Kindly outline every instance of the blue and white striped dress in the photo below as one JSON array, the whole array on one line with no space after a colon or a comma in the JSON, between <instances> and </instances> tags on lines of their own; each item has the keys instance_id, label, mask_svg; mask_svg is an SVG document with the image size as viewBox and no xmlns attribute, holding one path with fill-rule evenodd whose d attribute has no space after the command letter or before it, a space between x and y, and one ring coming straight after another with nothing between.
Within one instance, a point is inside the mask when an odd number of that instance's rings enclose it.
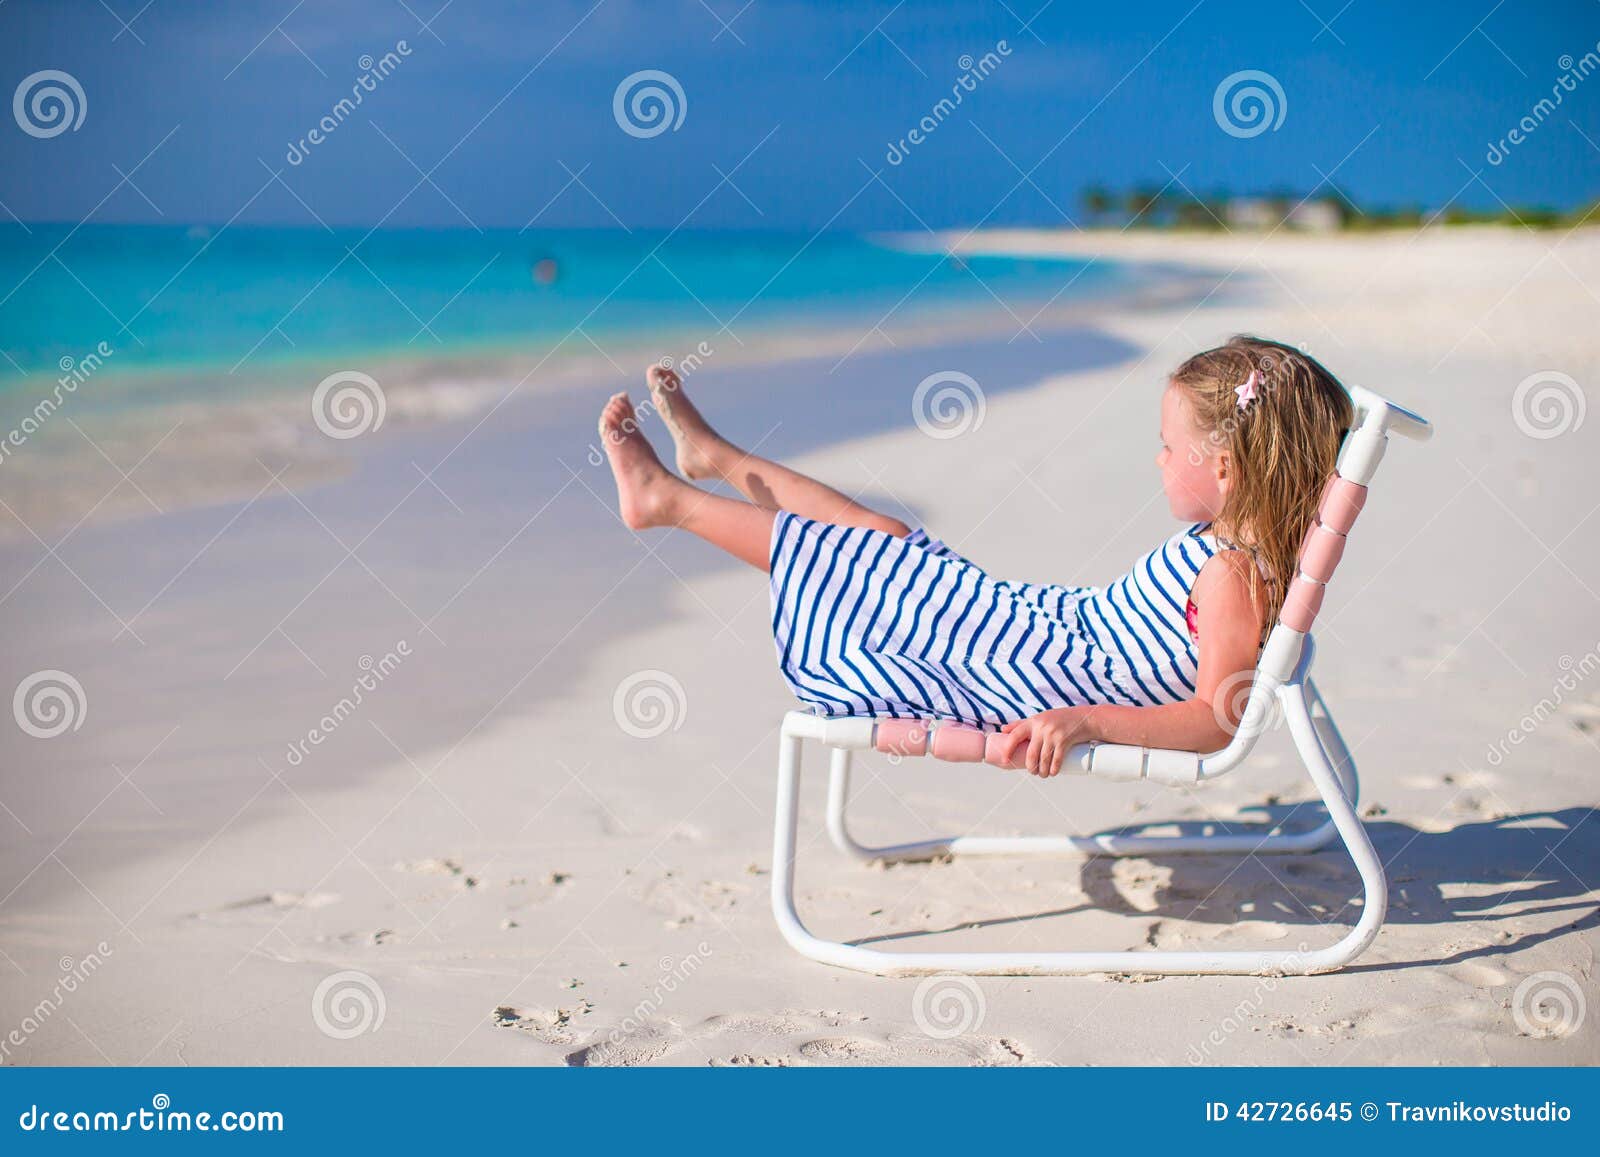
<instances>
[{"instance_id":1,"label":"blue and white striped dress","mask_svg":"<svg viewBox=\"0 0 1600 1157\"><path fill-rule=\"evenodd\" d=\"M1128 574L1104 588L1000 582L920 529L903 538L872 530L839 526L780 512L775 519L770 560L773 630L782 674L797 697L825 716L944 718L991 729L1054 707L1096 704L1157 705L1193 698L1199 654L1187 630L1186 609L1190 590L1204 563L1222 547L1199 523L1179 533L1136 562Z\"/></svg>"}]
</instances>

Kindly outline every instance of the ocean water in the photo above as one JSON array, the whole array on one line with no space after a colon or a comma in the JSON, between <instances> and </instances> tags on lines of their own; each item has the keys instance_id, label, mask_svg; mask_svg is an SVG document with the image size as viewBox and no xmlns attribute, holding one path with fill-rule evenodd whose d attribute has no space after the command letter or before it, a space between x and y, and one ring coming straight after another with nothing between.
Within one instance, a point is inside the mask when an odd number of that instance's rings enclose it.
<instances>
[{"instance_id":1,"label":"ocean water","mask_svg":"<svg viewBox=\"0 0 1600 1157\"><path fill-rule=\"evenodd\" d=\"M1126 275L1115 266L1062 260L973 257L959 262L858 236L748 233L581 231L344 230L285 228L9 224L0 235L0 348L5 354L0 391L27 390L106 345L97 393L114 395L118 381L180 376L222 400L246 397L291 365L361 357L456 358L513 351L537 358L560 343L589 352L630 336L670 334L719 346L797 321L868 330L891 310L897 323L964 307L1030 315L1040 302L1105 292Z\"/></svg>"}]
</instances>

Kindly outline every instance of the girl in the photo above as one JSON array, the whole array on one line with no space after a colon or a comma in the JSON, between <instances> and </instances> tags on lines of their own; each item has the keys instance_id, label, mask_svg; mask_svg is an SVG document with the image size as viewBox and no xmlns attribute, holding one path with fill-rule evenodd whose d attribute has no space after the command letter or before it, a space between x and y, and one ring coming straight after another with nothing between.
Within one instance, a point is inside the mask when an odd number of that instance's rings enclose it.
<instances>
[{"instance_id":1,"label":"girl","mask_svg":"<svg viewBox=\"0 0 1600 1157\"><path fill-rule=\"evenodd\" d=\"M1007 734L1006 760L1025 742L1028 772L1052 777L1070 746L1092 741L1207 752L1225 746L1240 718L1247 689L1265 631L1275 620L1353 409L1343 388L1319 363L1289 345L1243 336L1186 360L1171 376L1161 401L1159 467L1171 514L1189 525L1135 563L1129 573L1103 589L1001 582L922 531L862 506L818 481L739 449L716 433L687 398L675 373L652 366L648 388L675 442L681 478L667 471L640 433L626 394L612 397L600 417L600 431L616 479L622 518L633 529L668 526L686 529L770 575L775 638L782 672L795 694L821 714L951 719ZM684 479L729 482L748 502L702 491Z\"/></svg>"}]
</instances>

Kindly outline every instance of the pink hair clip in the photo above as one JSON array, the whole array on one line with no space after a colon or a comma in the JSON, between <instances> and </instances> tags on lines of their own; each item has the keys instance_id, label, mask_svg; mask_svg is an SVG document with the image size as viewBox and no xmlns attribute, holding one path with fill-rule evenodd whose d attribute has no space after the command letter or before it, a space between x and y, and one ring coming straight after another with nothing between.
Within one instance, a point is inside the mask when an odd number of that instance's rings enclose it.
<instances>
[{"instance_id":1,"label":"pink hair clip","mask_svg":"<svg viewBox=\"0 0 1600 1157\"><path fill-rule=\"evenodd\" d=\"M1245 411L1251 402L1255 400L1257 396L1256 388L1260 381L1259 372L1253 369L1245 381L1234 389L1238 399L1237 406L1241 412Z\"/></svg>"}]
</instances>

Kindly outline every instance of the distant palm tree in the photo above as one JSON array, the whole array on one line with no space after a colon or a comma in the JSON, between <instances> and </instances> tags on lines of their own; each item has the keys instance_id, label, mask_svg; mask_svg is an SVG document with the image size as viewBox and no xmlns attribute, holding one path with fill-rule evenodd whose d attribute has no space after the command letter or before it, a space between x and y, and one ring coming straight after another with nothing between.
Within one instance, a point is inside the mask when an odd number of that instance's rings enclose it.
<instances>
[{"instance_id":1,"label":"distant palm tree","mask_svg":"<svg viewBox=\"0 0 1600 1157\"><path fill-rule=\"evenodd\" d=\"M1213 229L1220 228L1219 215L1205 201L1195 198L1183 198L1175 202L1175 211L1176 223L1182 227L1196 229Z\"/></svg>"},{"instance_id":2,"label":"distant palm tree","mask_svg":"<svg viewBox=\"0 0 1600 1157\"><path fill-rule=\"evenodd\" d=\"M1111 212L1116 203L1112 193L1102 185L1096 184L1084 189L1080 196L1081 205L1093 222L1099 223Z\"/></svg>"},{"instance_id":3,"label":"distant palm tree","mask_svg":"<svg viewBox=\"0 0 1600 1157\"><path fill-rule=\"evenodd\" d=\"M1146 185L1136 187L1125 195L1124 203L1132 221L1144 224L1153 224L1152 219L1162 200L1162 194L1159 189Z\"/></svg>"},{"instance_id":4,"label":"distant palm tree","mask_svg":"<svg viewBox=\"0 0 1600 1157\"><path fill-rule=\"evenodd\" d=\"M1318 198L1320 202L1331 205L1339 215L1341 223L1347 225L1353 220L1363 215L1363 211L1357 206L1355 202L1339 189L1333 189L1332 192Z\"/></svg>"}]
</instances>

